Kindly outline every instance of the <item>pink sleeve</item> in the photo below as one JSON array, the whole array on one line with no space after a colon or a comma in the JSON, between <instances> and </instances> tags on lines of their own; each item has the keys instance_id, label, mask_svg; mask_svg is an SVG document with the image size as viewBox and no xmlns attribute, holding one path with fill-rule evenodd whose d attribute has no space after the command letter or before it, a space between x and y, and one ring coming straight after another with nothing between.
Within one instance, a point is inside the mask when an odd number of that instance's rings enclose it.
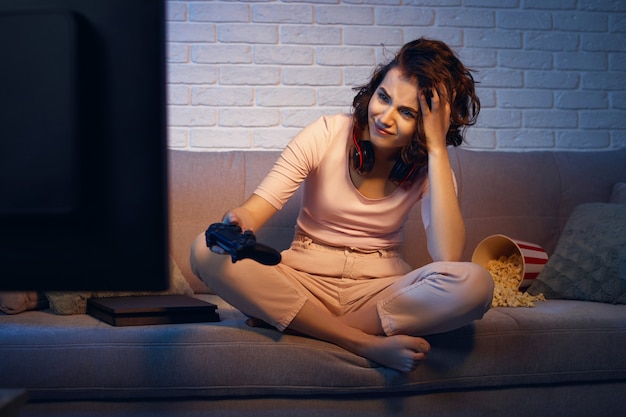
<instances>
[{"instance_id":1,"label":"pink sleeve","mask_svg":"<svg viewBox=\"0 0 626 417\"><path fill-rule=\"evenodd\" d=\"M298 188L312 170L318 165L330 139L326 118L322 117L301 131L286 147L268 174L254 192L274 206L279 211Z\"/></svg>"}]
</instances>

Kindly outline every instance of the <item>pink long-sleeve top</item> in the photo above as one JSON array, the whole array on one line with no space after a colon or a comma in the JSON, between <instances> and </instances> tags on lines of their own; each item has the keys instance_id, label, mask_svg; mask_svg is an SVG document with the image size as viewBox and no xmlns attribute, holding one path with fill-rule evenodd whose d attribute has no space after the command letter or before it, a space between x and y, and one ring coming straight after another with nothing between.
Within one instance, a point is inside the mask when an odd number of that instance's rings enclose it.
<instances>
[{"instance_id":1,"label":"pink long-sleeve top","mask_svg":"<svg viewBox=\"0 0 626 417\"><path fill-rule=\"evenodd\" d=\"M367 198L358 191L351 180L349 170L349 152L352 145L353 116L346 114L322 117L304 129L290 142L266 177L254 192L279 210L304 182L303 199L297 220L296 231L306 234L315 240L333 246L357 248L366 251L396 247L403 242L403 227L412 206L423 197L422 216L425 227L430 223L428 183L426 169L422 169L417 178L408 188L400 186L391 195L378 199Z\"/></svg>"}]
</instances>

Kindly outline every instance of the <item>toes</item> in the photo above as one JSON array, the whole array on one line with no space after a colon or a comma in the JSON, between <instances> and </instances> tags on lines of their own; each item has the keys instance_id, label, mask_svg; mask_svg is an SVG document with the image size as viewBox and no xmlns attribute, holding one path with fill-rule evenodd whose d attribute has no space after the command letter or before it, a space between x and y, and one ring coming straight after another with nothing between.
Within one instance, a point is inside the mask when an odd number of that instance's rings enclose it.
<instances>
[{"instance_id":1,"label":"toes","mask_svg":"<svg viewBox=\"0 0 626 417\"><path fill-rule=\"evenodd\" d=\"M424 358L423 354L419 354L421 355L417 355L408 361L407 366L408 371L413 371L417 369L422 363L425 358Z\"/></svg>"}]
</instances>

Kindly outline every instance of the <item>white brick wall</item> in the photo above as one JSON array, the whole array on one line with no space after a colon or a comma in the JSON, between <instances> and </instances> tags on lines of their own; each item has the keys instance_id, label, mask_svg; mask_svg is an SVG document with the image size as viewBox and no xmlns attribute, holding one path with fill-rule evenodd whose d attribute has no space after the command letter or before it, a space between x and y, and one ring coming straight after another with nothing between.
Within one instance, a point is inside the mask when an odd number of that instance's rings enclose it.
<instances>
[{"instance_id":1,"label":"white brick wall","mask_svg":"<svg viewBox=\"0 0 626 417\"><path fill-rule=\"evenodd\" d=\"M404 43L421 36L437 38L446 41L468 66L474 69L483 108L477 126L468 129L466 146L479 149L571 149L588 150L626 147L626 0L254 0L244 1L168 0L168 79L169 147L202 151L236 149L281 149L303 127L321 115L349 111L354 93L351 88L365 82L376 65L386 60Z\"/></svg>"}]
</instances>

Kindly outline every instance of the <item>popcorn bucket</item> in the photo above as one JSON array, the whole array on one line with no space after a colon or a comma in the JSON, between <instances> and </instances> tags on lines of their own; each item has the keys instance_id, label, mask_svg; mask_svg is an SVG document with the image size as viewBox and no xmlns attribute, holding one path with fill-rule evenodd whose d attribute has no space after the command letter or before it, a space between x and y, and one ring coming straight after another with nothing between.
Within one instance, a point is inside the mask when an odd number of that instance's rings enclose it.
<instances>
[{"instance_id":1,"label":"popcorn bucket","mask_svg":"<svg viewBox=\"0 0 626 417\"><path fill-rule=\"evenodd\" d=\"M536 244L514 239L504 235L499 234L489 236L480 242L475 249L472 256L472 261L484 267L486 267L489 260L497 260L502 256L508 257L514 254L518 254L522 260L522 278L519 286L519 290L523 291L527 289L542 270L548 260L548 256L542 247Z\"/></svg>"}]
</instances>

